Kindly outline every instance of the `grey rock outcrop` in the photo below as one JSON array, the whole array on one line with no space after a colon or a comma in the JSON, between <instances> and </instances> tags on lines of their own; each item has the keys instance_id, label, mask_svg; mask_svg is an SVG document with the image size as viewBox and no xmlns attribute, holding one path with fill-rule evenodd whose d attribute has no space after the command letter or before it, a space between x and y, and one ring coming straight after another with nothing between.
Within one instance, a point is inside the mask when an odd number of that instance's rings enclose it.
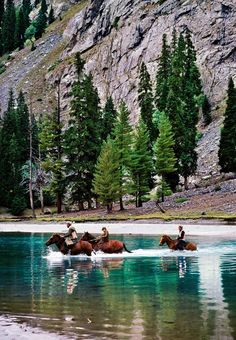
<instances>
[{"instance_id":1,"label":"grey rock outcrop","mask_svg":"<svg viewBox=\"0 0 236 340\"><path fill-rule=\"evenodd\" d=\"M166 33L170 41L174 26L178 32L182 32L188 27L192 34L192 38L197 52L198 63L202 77L204 90L209 97L213 105L217 106L224 99L229 75L235 77L236 72L236 30L235 26L236 4L229 0L222 1L218 0L190 0L185 1L169 0L165 1L163 5L159 5L159 1L123 0L109 0L105 1L93 0L86 8L72 19L64 33L64 37L69 38L70 42L66 51L65 55L80 51L87 61L86 66L88 72L92 72L96 84L103 102L107 96L112 94L113 99L117 102L124 97L130 108L133 122L137 121L137 113L138 109L136 100L137 96L138 70L141 60L145 62L154 80L156 69L161 48L162 34Z\"/></svg>"}]
</instances>

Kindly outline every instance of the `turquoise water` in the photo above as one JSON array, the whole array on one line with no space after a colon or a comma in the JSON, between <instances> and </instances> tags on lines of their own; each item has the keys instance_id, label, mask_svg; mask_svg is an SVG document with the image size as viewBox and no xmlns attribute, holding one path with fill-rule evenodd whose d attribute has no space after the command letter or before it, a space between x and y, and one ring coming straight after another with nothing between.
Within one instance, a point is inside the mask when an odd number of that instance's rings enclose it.
<instances>
[{"instance_id":1,"label":"turquoise water","mask_svg":"<svg viewBox=\"0 0 236 340\"><path fill-rule=\"evenodd\" d=\"M228 240L221 238L191 238L199 245L198 252L172 252L165 247L159 247L159 237L149 236L138 237L132 236L114 237L124 241L129 249L134 250L132 254L111 255L98 254L89 258L85 256L71 257L61 255L53 245L49 250L44 244L50 235L46 234L0 233L0 314L4 316L13 316L17 322L24 322L33 327L39 327L44 331L60 334L66 339L189 339L236 339L236 239Z\"/></svg>"}]
</instances>

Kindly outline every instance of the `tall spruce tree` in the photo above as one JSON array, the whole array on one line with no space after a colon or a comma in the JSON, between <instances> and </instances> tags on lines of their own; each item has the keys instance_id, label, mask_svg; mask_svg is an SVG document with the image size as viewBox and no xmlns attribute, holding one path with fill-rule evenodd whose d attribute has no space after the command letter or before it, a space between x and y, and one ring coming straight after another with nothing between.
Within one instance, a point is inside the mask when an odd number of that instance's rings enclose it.
<instances>
[{"instance_id":1,"label":"tall spruce tree","mask_svg":"<svg viewBox=\"0 0 236 340\"><path fill-rule=\"evenodd\" d=\"M120 210L124 210L123 200L123 196L129 192L130 175L129 172L131 164L131 151L130 153L132 142L132 130L131 126L129 122L129 112L125 103L124 104L123 100L119 106L117 120L114 129L115 145L116 145L119 161L120 181L119 196L120 206Z\"/></svg>"},{"instance_id":2,"label":"tall spruce tree","mask_svg":"<svg viewBox=\"0 0 236 340\"><path fill-rule=\"evenodd\" d=\"M30 24L30 20L29 15L32 9L31 2L30 0L23 0L22 3L22 7L24 18L24 26L26 30L28 28Z\"/></svg>"},{"instance_id":3,"label":"tall spruce tree","mask_svg":"<svg viewBox=\"0 0 236 340\"><path fill-rule=\"evenodd\" d=\"M6 2L6 6L3 18L2 29L3 49L4 53L13 51L15 47L15 35L16 19L16 15L14 1L12 0L7 0Z\"/></svg>"},{"instance_id":4,"label":"tall spruce tree","mask_svg":"<svg viewBox=\"0 0 236 340\"><path fill-rule=\"evenodd\" d=\"M228 85L226 109L224 115L224 124L222 130L221 128L221 133L219 149L219 162L222 172L232 172L236 173L236 89L232 77L230 77Z\"/></svg>"},{"instance_id":5,"label":"tall spruce tree","mask_svg":"<svg viewBox=\"0 0 236 340\"><path fill-rule=\"evenodd\" d=\"M154 146L155 155L156 161L156 171L159 176L161 176L161 188L158 190L161 194L162 201L164 201L164 197L166 193L169 189L167 184L166 177L169 173L174 173L176 169L176 163L177 159L176 159L174 151L174 147L175 143L171 125L169 118L167 117L165 113L161 113L159 121L159 136Z\"/></svg>"},{"instance_id":6,"label":"tall spruce tree","mask_svg":"<svg viewBox=\"0 0 236 340\"><path fill-rule=\"evenodd\" d=\"M167 105L168 89L168 82L170 74L170 63L171 53L170 48L167 42L166 34L164 34L162 40L162 49L159 64L157 71L156 77L155 98L155 104L157 108L160 112L165 110Z\"/></svg>"},{"instance_id":7,"label":"tall spruce tree","mask_svg":"<svg viewBox=\"0 0 236 340\"><path fill-rule=\"evenodd\" d=\"M157 136L157 131L156 133L155 128L152 121L152 117L154 108L154 102L152 90L152 85L149 73L148 72L147 68L144 62L142 62L140 69L139 79L138 98L140 110L140 114L148 129L150 137L150 140L153 142Z\"/></svg>"},{"instance_id":8,"label":"tall spruce tree","mask_svg":"<svg viewBox=\"0 0 236 340\"><path fill-rule=\"evenodd\" d=\"M24 48L24 41L25 37L24 36L25 30L25 26L24 15L22 7L21 6L17 14L16 19L16 26L15 39L16 47L18 47L20 49Z\"/></svg>"},{"instance_id":9,"label":"tall spruce tree","mask_svg":"<svg viewBox=\"0 0 236 340\"><path fill-rule=\"evenodd\" d=\"M202 110L203 122L204 126L205 126L209 125L212 121L211 110L211 105L206 95L205 95L202 102Z\"/></svg>"},{"instance_id":10,"label":"tall spruce tree","mask_svg":"<svg viewBox=\"0 0 236 340\"><path fill-rule=\"evenodd\" d=\"M0 28L2 25L2 23L4 15L4 5L5 1L4 0L0 0Z\"/></svg>"},{"instance_id":11,"label":"tall spruce tree","mask_svg":"<svg viewBox=\"0 0 236 340\"><path fill-rule=\"evenodd\" d=\"M48 16L48 23L49 25L55 21L54 10L52 6L51 5L50 10Z\"/></svg>"},{"instance_id":12,"label":"tall spruce tree","mask_svg":"<svg viewBox=\"0 0 236 340\"><path fill-rule=\"evenodd\" d=\"M136 201L136 207L141 207L145 197L150 191L149 184L151 180L151 175L153 172L153 167L152 156L149 148L150 142L148 131L146 126L142 119L140 119L139 123L134 135L134 141L132 149L131 158L131 164L130 168L132 180L131 190L134 194Z\"/></svg>"},{"instance_id":13,"label":"tall spruce tree","mask_svg":"<svg viewBox=\"0 0 236 340\"><path fill-rule=\"evenodd\" d=\"M103 143L100 155L97 162L95 169L94 179L93 181L94 191L98 196L99 200L107 207L107 212L111 212L113 203L119 198L120 180L119 162L119 158L117 150L114 141L109 137L106 142Z\"/></svg>"},{"instance_id":14,"label":"tall spruce tree","mask_svg":"<svg viewBox=\"0 0 236 340\"><path fill-rule=\"evenodd\" d=\"M41 6L40 10L36 19L35 26L35 39L38 39L42 37L43 33L44 33L47 26L47 7L46 0L42 0L41 2Z\"/></svg>"},{"instance_id":15,"label":"tall spruce tree","mask_svg":"<svg viewBox=\"0 0 236 340\"><path fill-rule=\"evenodd\" d=\"M115 121L117 116L117 112L114 106L114 104L111 96L109 97L108 97L103 110L102 111L102 127L103 125L102 132L102 137L101 135L102 140L106 140L108 136L109 135L110 135L114 127Z\"/></svg>"},{"instance_id":16,"label":"tall spruce tree","mask_svg":"<svg viewBox=\"0 0 236 340\"><path fill-rule=\"evenodd\" d=\"M72 91L72 97L69 124L65 135L66 141L66 154L68 162L67 167L67 180L71 193L73 202L77 202L82 210L84 202L88 202L88 206L91 207L91 201L94 196L92 189L92 184L96 162L100 152L101 144L101 113L99 105L99 99L97 91L93 84L91 75L83 75L83 63L78 52L75 63L77 74L77 81L73 84Z\"/></svg>"}]
</instances>

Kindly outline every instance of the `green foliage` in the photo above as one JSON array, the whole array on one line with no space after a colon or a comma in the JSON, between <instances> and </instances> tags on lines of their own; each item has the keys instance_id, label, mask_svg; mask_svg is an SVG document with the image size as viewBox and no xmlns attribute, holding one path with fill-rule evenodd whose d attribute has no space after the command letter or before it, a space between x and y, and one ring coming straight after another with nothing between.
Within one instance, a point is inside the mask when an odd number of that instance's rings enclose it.
<instances>
[{"instance_id":1,"label":"green foliage","mask_svg":"<svg viewBox=\"0 0 236 340\"><path fill-rule=\"evenodd\" d=\"M205 95L203 100L202 107L203 120L204 126L205 126L209 125L212 121L211 112L211 105L206 95Z\"/></svg>"},{"instance_id":2,"label":"green foliage","mask_svg":"<svg viewBox=\"0 0 236 340\"><path fill-rule=\"evenodd\" d=\"M152 142L156 139L157 135L157 131L155 129L153 125L152 118L154 108L153 101L152 86L150 76L147 70L146 66L144 62L142 62L140 70L139 80L138 97L140 112L142 118L148 129L150 137L150 139Z\"/></svg>"},{"instance_id":3,"label":"green foliage","mask_svg":"<svg viewBox=\"0 0 236 340\"><path fill-rule=\"evenodd\" d=\"M24 48L24 40L25 26L24 15L22 7L21 7L18 12L16 18L16 30L15 35L16 47L18 47L20 49Z\"/></svg>"},{"instance_id":4,"label":"green foliage","mask_svg":"<svg viewBox=\"0 0 236 340\"><path fill-rule=\"evenodd\" d=\"M36 31L36 25L35 27L36 23L34 22L32 22L30 26L26 29L25 34L25 36L24 34L26 40L28 39L32 42L33 37L34 38Z\"/></svg>"},{"instance_id":5,"label":"green foliage","mask_svg":"<svg viewBox=\"0 0 236 340\"><path fill-rule=\"evenodd\" d=\"M123 196L129 192L129 187L128 185L130 181L130 176L128 170L130 169L131 161L131 156L130 151L132 143L132 130L131 126L129 122L129 112L125 103L122 101L119 107L117 121L116 121L113 134L115 139L115 143L117 150L119 159L120 181L120 209L123 210L123 202L122 200Z\"/></svg>"},{"instance_id":6,"label":"green foliage","mask_svg":"<svg viewBox=\"0 0 236 340\"><path fill-rule=\"evenodd\" d=\"M24 20L24 25L25 29L29 27L30 23L29 15L32 9L31 3L30 0L24 0L22 1L22 5Z\"/></svg>"},{"instance_id":7,"label":"green foliage","mask_svg":"<svg viewBox=\"0 0 236 340\"><path fill-rule=\"evenodd\" d=\"M18 216L22 215L22 214L27 207L27 205L24 197L18 195L14 197L12 201L10 210L11 212L14 216Z\"/></svg>"},{"instance_id":8,"label":"green foliage","mask_svg":"<svg viewBox=\"0 0 236 340\"><path fill-rule=\"evenodd\" d=\"M52 6L51 6L48 17L48 23L49 25L55 21L54 12L54 10Z\"/></svg>"},{"instance_id":9,"label":"green foliage","mask_svg":"<svg viewBox=\"0 0 236 340\"><path fill-rule=\"evenodd\" d=\"M165 179L167 175L175 172L176 168L176 159L173 147L175 143L169 118L167 117L165 113L160 113L159 130L159 136L154 146L155 155L156 159L156 170L157 174L161 176L161 182L159 186L159 191L162 190L162 201L164 201L164 196L168 193L169 187Z\"/></svg>"},{"instance_id":10,"label":"green foliage","mask_svg":"<svg viewBox=\"0 0 236 340\"><path fill-rule=\"evenodd\" d=\"M99 106L99 98L96 88L94 88L91 75L83 75L82 68L84 63L80 58L78 53L76 57L77 81L73 84L72 91L72 96L70 116L68 128L65 134L65 150L67 158L67 166L66 166L68 186L70 189L72 197L72 201L82 204L86 201L90 202L94 195L92 191L92 182L94 174L95 165L100 152L101 144L101 112Z\"/></svg>"},{"instance_id":11,"label":"green foliage","mask_svg":"<svg viewBox=\"0 0 236 340\"><path fill-rule=\"evenodd\" d=\"M119 23L120 19L120 17L115 17L114 21L112 25L112 27L114 27L117 31Z\"/></svg>"},{"instance_id":12,"label":"green foliage","mask_svg":"<svg viewBox=\"0 0 236 340\"><path fill-rule=\"evenodd\" d=\"M169 185L168 184L163 178L163 176L160 181L157 184L156 197L158 200L162 199L162 203L164 201L164 197L169 196L173 193L172 192Z\"/></svg>"},{"instance_id":13,"label":"green foliage","mask_svg":"<svg viewBox=\"0 0 236 340\"><path fill-rule=\"evenodd\" d=\"M36 40L42 37L42 36L45 31L47 24L47 17L45 13L41 10L40 10L35 22L35 38Z\"/></svg>"},{"instance_id":14,"label":"green foliage","mask_svg":"<svg viewBox=\"0 0 236 340\"><path fill-rule=\"evenodd\" d=\"M6 69L6 67L4 63L0 62L0 74L4 73Z\"/></svg>"},{"instance_id":15,"label":"green foliage","mask_svg":"<svg viewBox=\"0 0 236 340\"><path fill-rule=\"evenodd\" d=\"M118 153L114 142L110 138L103 144L100 155L97 162L95 170L94 181L93 179L94 192L98 195L99 199L103 204L107 206L108 212L112 210L112 203L119 198L120 180L119 162Z\"/></svg>"},{"instance_id":16,"label":"green foliage","mask_svg":"<svg viewBox=\"0 0 236 340\"><path fill-rule=\"evenodd\" d=\"M132 149L131 158L131 164L130 168L132 179L131 191L134 195L136 199L136 207L141 207L144 200L146 196L150 191L149 184L152 179L153 166L152 157L151 153L149 149L150 141L146 125L141 118L139 124L134 135L134 141Z\"/></svg>"},{"instance_id":17,"label":"green foliage","mask_svg":"<svg viewBox=\"0 0 236 340\"><path fill-rule=\"evenodd\" d=\"M15 46L15 33L16 19L16 15L15 8L13 0L7 0L6 5L6 6L3 18L2 28L3 48L3 52L10 52L14 50Z\"/></svg>"},{"instance_id":18,"label":"green foliage","mask_svg":"<svg viewBox=\"0 0 236 340\"><path fill-rule=\"evenodd\" d=\"M224 115L224 124L222 130L221 128L221 133L219 149L218 156L219 154L219 163L221 167L221 172L236 172L236 132L235 134L236 128L236 89L232 78L229 79L227 98L227 104L226 109Z\"/></svg>"},{"instance_id":19,"label":"green foliage","mask_svg":"<svg viewBox=\"0 0 236 340\"><path fill-rule=\"evenodd\" d=\"M102 113L102 132L101 136L102 140L106 140L108 136L109 135L110 135L114 127L116 118L117 116L117 112L115 109L112 97L108 97L103 110Z\"/></svg>"},{"instance_id":20,"label":"green foliage","mask_svg":"<svg viewBox=\"0 0 236 340\"><path fill-rule=\"evenodd\" d=\"M177 203L183 203L187 201L188 201L188 199L184 197L179 197L181 198L176 198L175 201Z\"/></svg>"}]
</instances>

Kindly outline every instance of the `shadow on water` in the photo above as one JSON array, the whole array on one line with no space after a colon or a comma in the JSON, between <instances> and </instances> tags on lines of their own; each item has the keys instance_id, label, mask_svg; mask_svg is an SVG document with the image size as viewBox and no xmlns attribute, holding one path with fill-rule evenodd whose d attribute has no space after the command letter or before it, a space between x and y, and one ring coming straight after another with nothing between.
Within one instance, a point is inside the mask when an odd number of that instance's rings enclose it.
<instances>
[{"instance_id":1,"label":"shadow on water","mask_svg":"<svg viewBox=\"0 0 236 340\"><path fill-rule=\"evenodd\" d=\"M236 240L225 240L198 238L193 239L200 245L197 253L173 252L166 248L158 248L159 238L148 236L143 237L125 236L126 246L135 251L131 254L112 255L97 254L89 258L85 256L63 256L53 248L49 250L45 248L44 244L49 235L41 234L2 234L0 240L0 314L14 315L18 320L25 321L30 325L71 338L87 337L91 339L155 339L159 338L174 339L236 339L236 301L235 296L236 264Z\"/></svg>"}]
</instances>

